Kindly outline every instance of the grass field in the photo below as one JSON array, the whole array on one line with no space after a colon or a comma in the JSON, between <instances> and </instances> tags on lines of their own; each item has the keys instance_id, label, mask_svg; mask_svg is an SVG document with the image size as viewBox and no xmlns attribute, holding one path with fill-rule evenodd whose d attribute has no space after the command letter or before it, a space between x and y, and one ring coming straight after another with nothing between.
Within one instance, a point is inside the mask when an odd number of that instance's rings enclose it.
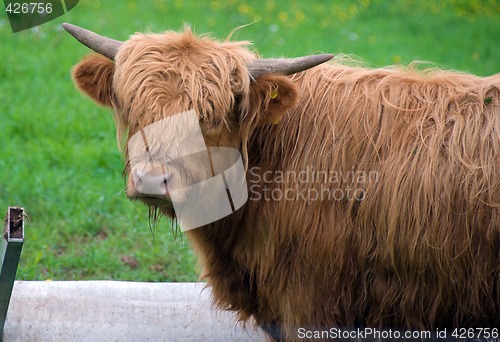
<instances>
[{"instance_id":1,"label":"grass field","mask_svg":"<svg viewBox=\"0 0 500 342\"><path fill-rule=\"evenodd\" d=\"M30 218L26 228L26 237L17 278L29 280L58 279L105 279L147 281L194 281L197 277L195 258L181 233L174 239L168 221L162 220L154 231L150 229L146 208L126 199L121 173L123 164L116 145L114 124L109 111L98 107L75 90L70 77L70 68L89 51L61 29L60 24L65 21L80 25L111 37L124 40L133 32L175 30L190 24L197 33L212 32L214 37L223 39L235 28L249 23L253 24L236 32L232 40L253 40L255 49L264 57L295 56L320 52L355 54L374 66L419 60L432 61L439 67L466 71L484 75L500 72L500 5L494 0L481 1L449 0L406 0L397 2L377 0L343 1L298 1L272 0L248 2L231 0L197 1L101 1L82 0L71 12L37 28L13 34L10 29L4 8L0 5L0 210L6 210L8 205L24 206Z\"/></svg>"}]
</instances>

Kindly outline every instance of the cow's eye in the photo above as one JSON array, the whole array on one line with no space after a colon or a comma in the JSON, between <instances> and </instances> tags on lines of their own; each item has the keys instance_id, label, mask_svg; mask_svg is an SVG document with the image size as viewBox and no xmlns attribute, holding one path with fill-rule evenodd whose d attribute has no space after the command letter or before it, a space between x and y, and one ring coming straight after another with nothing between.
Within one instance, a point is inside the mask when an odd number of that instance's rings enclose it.
<instances>
[{"instance_id":1,"label":"cow's eye","mask_svg":"<svg viewBox=\"0 0 500 342\"><path fill-rule=\"evenodd\" d=\"M204 119L200 121L200 125L204 131L209 131L218 130L220 126L221 127L223 120L220 118L215 118L211 119Z\"/></svg>"},{"instance_id":2,"label":"cow's eye","mask_svg":"<svg viewBox=\"0 0 500 342\"><path fill-rule=\"evenodd\" d=\"M215 106L212 100L209 100L207 101L209 106L211 110L211 112L212 114L215 110Z\"/></svg>"}]
</instances>

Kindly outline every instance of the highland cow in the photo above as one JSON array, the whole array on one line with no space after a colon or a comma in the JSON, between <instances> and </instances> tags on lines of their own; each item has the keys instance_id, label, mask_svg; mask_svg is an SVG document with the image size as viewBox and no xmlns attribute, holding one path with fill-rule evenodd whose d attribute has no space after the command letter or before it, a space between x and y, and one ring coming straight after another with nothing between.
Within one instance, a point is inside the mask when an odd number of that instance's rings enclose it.
<instances>
[{"instance_id":1,"label":"highland cow","mask_svg":"<svg viewBox=\"0 0 500 342\"><path fill-rule=\"evenodd\" d=\"M173 114L192 109L196 110L206 145L235 147L243 154L250 197L244 206L231 215L203 227L185 232L198 255L216 307L235 311L240 320L253 319L276 339L298 339L298 329L316 330L334 327L370 327L384 329L491 328L500 326L500 74L489 77L418 67L365 68L338 57L329 64L320 64L332 56L262 60L249 50L247 42L220 42L206 36L196 37L191 31L133 35L127 42L119 42L65 23L66 30L99 54L90 55L73 68L73 77L78 88L100 104L114 108L118 136L128 138L146 126ZM146 196L137 191L130 179L131 169L126 165L127 195L174 219L175 215L169 196Z\"/></svg>"}]
</instances>

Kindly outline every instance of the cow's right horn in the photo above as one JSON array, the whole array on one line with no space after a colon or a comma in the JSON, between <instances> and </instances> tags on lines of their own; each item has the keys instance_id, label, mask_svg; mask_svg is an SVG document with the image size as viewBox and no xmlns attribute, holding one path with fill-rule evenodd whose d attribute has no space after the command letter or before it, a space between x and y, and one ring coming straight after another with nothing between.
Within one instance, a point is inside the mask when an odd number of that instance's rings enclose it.
<instances>
[{"instance_id":1,"label":"cow's right horn","mask_svg":"<svg viewBox=\"0 0 500 342\"><path fill-rule=\"evenodd\" d=\"M62 27L75 38L84 45L96 52L112 60L114 60L117 52L123 44L123 42L106 37L100 35L88 30L72 24L67 23L63 23Z\"/></svg>"},{"instance_id":2,"label":"cow's right horn","mask_svg":"<svg viewBox=\"0 0 500 342\"><path fill-rule=\"evenodd\" d=\"M317 54L319 55L314 55L292 58L270 59L257 59L251 62L247 67L249 72L253 79L256 79L265 74L270 73L275 73L288 75L303 71L323 63L333 58L335 56L331 54Z\"/></svg>"}]
</instances>

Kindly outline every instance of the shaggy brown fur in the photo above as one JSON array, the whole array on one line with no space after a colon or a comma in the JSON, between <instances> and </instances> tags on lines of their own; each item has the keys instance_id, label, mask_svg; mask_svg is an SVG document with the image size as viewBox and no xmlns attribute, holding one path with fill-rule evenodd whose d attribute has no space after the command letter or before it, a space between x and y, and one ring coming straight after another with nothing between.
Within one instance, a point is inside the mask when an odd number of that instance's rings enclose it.
<instances>
[{"instance_id":1,"label":"shaggy brown fur","mask_svg":"<svg viewBox=\"0 0 500 342\"><path fill-rule=\"evenodd\" d=\"M119 132L127 129L130 136L146 125L166 116L194 108L199 113L204 135L209 146L238 146L246 157L247 181L252 188L249 202L234 214L207 226L185 232L198 254L217 306L236 311L241 319L255 318L258 324L278 323L291 340L299 328L365 326L406 329L430 329L438 327L500 327L500 75L484 78L468 74L436 70L417 71L413 68L370 69L350 66L340 59L336 63L317 67L290 77L270 75L251 81L244 65L255 56L246 49L246 43L217 42L206 37L197 38L188 31L183 33L168 32L161 35L134 35L119 52L115 64L98 56L88 57L74 69L74 80L81 89L102 104L114 104ZM312 188L325 195L337 192L344 197L312 199L299 196L293 199L264 200L264 187L275 194L311 193ZM167 215L172 215L171 205L163 199L142 198L147 204L158 207ZM305 170L318 176L304 180L294 176ZM356 197L346 195L348 189L358 190ZM280 95L274 99L270 96L276 89ZM267 124L282 118L277 125ZM280 171L288 176L278 179Z\"/></svg>"}]
</instances>

